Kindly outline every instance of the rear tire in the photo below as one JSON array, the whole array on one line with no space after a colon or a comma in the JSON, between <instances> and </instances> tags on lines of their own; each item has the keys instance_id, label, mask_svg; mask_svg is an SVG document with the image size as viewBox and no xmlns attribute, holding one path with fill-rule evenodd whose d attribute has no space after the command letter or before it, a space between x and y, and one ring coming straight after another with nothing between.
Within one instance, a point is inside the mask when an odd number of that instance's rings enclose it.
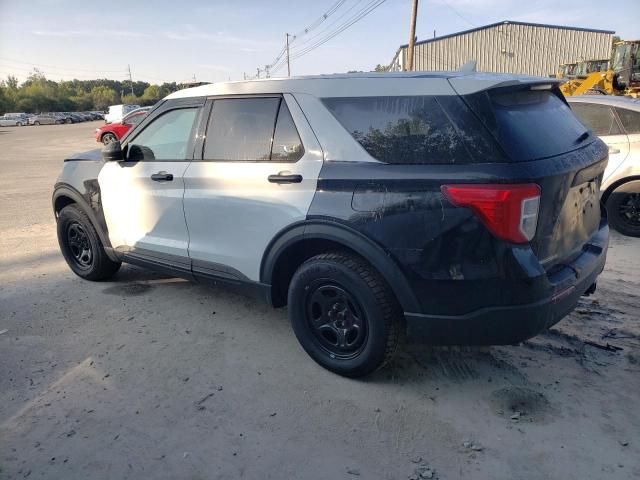
<instances>
[{"instance_id":1,"label":"rear tire","mask_svg":"<svg viewBox=\"0 0 640 480\"><path fill-rule=\"evenodd\" d=\"M610 225L616 230L626 236L640 237L640 192L627 192L613 191L607 200L606 205L607 212Z\"/></svg>"},{"instance_id":2,"label":"rear tire","mask_svg":"<svg viewBox=\"0 0 640 480\"><path fill-rule=\"evenodd\" d=\"M34 124L34 125L39 126L40 124L40 122L39 121L35 121Z\"/></svg>"},{"instance_id":3,"label":"rear tire","mask_svg":"<svg viewBox=\"0 0 640 480\"><path fill-rule=\"evenodd\" d=\"M57 235L61 251L71 270L80 277L88 280L97 281L108 279L116 273L121 266L121 262L115 262L108 257L98 235L87 214L74 203L63 208L58 215L57 222Z\"/></svg>"},{"instance_id":4,"label":"rear tire","mask_svg":"<svg viewBox=\"0 0 640 480\"><path fill-rule=\"evenodd\" d=\"M402 311L391 290L380 274L362 258L349 252L336 251L315 256L303 263L292 278L288 294L289 317L295 334L301 345L314 361L332 372L348 377L364 376L384 366L393 356L397 348L403 323Z\"/></svg>"}]
</instances>

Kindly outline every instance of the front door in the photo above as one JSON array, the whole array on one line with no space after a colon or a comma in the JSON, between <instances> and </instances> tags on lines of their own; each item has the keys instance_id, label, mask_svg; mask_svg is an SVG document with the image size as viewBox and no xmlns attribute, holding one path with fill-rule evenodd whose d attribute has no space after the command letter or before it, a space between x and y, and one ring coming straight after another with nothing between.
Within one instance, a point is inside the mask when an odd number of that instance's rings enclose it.
<instances>
[{"instance_id":1,"label":"front door","mask_svg":"<svg viewBox=\"0 0 640 480\"><path fill-rule=\"evenodd\" d=\"M120 250L153 257L159 261L174 260L181 257L188 264L188 236L183 209L184 174L193 156L194 125L199 109L196 105L181 108L165 109L143 124L139 132L134 132L123 147L126 157L124 161L107 163L98 176L105 217L112 246Z\"/></svg>"},{"instance_id":2,"label":"front door","mask_svg":"<svg viewBox=\"0 0 640 480\"><path fill-rule=\"evenodd\" d=\"M264 251L277 233L289 225L305 219L316 189L318 176L322 165L322 151L301 109L291 95L273 96L222 98L213 99L202 152L202 159L191 163L185 173L185 214L190 235L189 252L195 273L216 275L241 279L259 280L260 265Z\"/></svg>"}]
</instances>

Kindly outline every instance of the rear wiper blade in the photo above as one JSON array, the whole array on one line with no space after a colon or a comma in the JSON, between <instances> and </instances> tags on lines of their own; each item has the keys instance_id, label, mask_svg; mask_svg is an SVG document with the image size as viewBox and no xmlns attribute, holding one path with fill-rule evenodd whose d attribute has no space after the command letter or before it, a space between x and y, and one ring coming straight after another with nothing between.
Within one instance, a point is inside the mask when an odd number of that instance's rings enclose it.
<instances>
[{"instance_id":1,"label":"rear wiper blade","mask_svg":"<svg viewBox=\"0 0 640 480\"><path fill-rule=\"evenodd\" d=\"M577 139L575 143L580 143L587 139L590 135L589 131L586 131L580 135Z\"/></svg>"}]
</instances>

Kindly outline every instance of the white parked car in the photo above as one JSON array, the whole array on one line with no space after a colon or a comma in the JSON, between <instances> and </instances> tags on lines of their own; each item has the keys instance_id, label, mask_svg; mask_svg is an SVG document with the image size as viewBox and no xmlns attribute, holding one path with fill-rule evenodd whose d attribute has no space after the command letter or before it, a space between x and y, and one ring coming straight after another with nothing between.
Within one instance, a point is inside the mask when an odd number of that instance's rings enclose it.
<instances>
[{"instance_id":1,"label":"white parked car","mask_svg":"<svg viewBox=\"0 0 640 480\"><path fill-rule=\"evenodd\" d=\"M640 237L640 100L623 97L596 95L588 95L567 98L573 110L581 120L588 127L606 143L609 149L609 163L604 173L601 189L603 202L606 206L611 226L625 235Z\"/></svg>"},{"instance_id":2,"label":"white parked car","mask_svg":"<svg viewBox=\"0 0 640 480\"><path fill-rule=\"evenodd\" d=\"M24 117L13 114L7 114L0 116L0 126L23 126L28 125L28 118Z\"/></svg>"},{"instance_id":3,"label":"white parked car","mask_svg":"<svg viewBox=\"0 0 640 480\"><path fill-rule=\"evenodd\" d=\"M138 105L126 105L121 104L110 106L108 112L104 117L107 124L121 121L125 115L134 110L135 110L141 107Z\"/></svg>"}]
</instances>

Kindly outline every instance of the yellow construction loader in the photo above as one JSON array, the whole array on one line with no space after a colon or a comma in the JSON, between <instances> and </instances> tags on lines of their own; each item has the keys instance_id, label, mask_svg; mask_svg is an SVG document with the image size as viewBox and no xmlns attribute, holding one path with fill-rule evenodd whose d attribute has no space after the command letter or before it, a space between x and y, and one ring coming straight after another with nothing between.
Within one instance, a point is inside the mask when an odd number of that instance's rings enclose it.
<instances>
[{"instance_id":1,"label":"yellow construction loader","mask_svg":"<svg viewBox=\"0 0 640 480\"><path fill-rule=\"evenodd\" d=\"M579 62L573 70L573 74L560 88L565 96L599 93L599 94L622 95L636 97L640 96L640 40L617 42L614 46L613 58L610 67L603 70L599 70L607 60L591 60L583 62Z\"/></svg>"}]
</instances>

